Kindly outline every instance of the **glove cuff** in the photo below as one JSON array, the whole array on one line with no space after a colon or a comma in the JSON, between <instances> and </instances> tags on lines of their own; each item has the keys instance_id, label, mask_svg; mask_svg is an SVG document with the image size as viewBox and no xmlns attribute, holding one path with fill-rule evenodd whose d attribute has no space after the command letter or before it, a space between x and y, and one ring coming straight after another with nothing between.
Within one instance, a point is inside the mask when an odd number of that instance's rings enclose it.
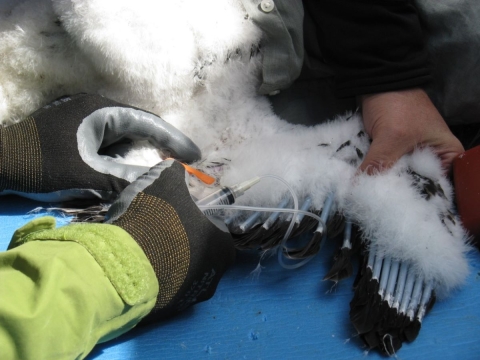
<instances>
[{"instance_id":1,"label":"glove cuff","mask_svg":"<svg viewBox=\"0 0 480 360\"><path fill-rule=\"evenodd\" d=\"M72 224L55 229L56 224L54 217L43 217L32 221L16 231L9 246L9 250L29 241L73 241L83 246L98 263L124 302L132 306L142 303L151 302L152 308L154 304L151 300L156 298L159 290L157 278L149 261L143 251L131 236L124 230L117 226L106 224L96 224L88 223Z\"/></svg>"}]
</instances>

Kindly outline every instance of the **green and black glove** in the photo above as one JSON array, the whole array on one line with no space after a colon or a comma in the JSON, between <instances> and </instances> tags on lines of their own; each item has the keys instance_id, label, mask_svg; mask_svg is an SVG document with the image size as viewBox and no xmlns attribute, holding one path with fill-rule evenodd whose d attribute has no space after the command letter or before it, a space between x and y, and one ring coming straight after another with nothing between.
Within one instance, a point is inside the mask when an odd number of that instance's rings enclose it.
<instances>
[{"instance_id":1,"label":"green and black glove","mask_svg":"<svg viewBox=\"0 0 480 360\"><path fill-rule=\"evenodd\" d=\"M106 223L122 228L139 244L149 260L157 276L160 289L155 306L146 321L165 318L185 309L191 305L208 299L213 295L220 280L227 267L233 263L235 255L233 240L224 223L205 216L191 199L186 183L186 173L184 168L178 161L166 160L153 167L149 172L141 176L124 190L108 211Z\"/></svg>"},{"instance_id":2,"label":"green and black glove","mask_svg":"<svg viewBox=\"0 0 480 360\"><path fill-rule=\"evenodd\" d=\"M148 167L122 164L114 161L111 157L98 153L112 145L126 141L146 140L175 159L189 163L201 158L201 152L193 142L178 130L154 114L132 107L118 103L98 95L79 94L71 97L64 97L38 110L21 122L7 127L0 128L0 195L15 194L41 201L63 201L72 199L96 197L105 200L114 199L128 184L147 171Z\"/></svg>"},{"instance_id":3,"label":"green and black glove","mask_svg":"<svg viewBox=\"0 0 480 360\"><path fill-rule=\"evenodd\" d=\"M9 359L84 359L96 344L116 337L132 328L142 319L146 322L160 320L175 314L191 305L211 298L226 268L234 262L235 252L232 238L223 223L214 223L199 210L189 194L185 180L186 172L181 164L172 160L166 160L154 167L131 184L122 192L109 210L107 223L78 223L56 228L54 217L37 218L15 232L7 252L0 252L0 273L4 292L0 290L0 316L2 323L0 334L2 353ZM43 330L48 322L48 331Z\"/></svg>"}]
</instances>

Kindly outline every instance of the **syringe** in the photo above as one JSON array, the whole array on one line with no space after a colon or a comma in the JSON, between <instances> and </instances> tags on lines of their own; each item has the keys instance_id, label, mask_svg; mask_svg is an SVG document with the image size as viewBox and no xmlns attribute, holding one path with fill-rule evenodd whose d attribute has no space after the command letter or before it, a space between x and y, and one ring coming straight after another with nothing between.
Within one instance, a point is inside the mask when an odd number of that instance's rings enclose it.
<instances>
[{"instance_id":1,"label":"syringe","mask_svg":"<svg viewBox=\"0 0 480 360\"><path fill-rule=\"evenodd\" d=\"M247 190L260 181L260 177L256 177L251 179L235 185L229 187L225 186L202 199L196 201L197 206L214 205L229 205L233 204L238 197L244 194L246 190ZM218 209L206 209L201 211L206 215L212 215L218 211Z\"/></svg>"}]
</instances>

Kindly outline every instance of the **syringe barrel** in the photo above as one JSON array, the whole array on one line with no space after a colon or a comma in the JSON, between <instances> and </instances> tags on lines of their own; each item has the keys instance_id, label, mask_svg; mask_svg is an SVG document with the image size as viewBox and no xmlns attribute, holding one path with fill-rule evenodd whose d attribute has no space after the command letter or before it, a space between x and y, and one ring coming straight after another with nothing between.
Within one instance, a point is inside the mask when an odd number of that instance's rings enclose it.
<instances>
[{"instance_id":1,"label":"syringe barrel","mask_svg":"<svg viewBox=\"0 0 480 360\"><path fill-rule=\"evenodd\" d=\"M229 205L235 203L235 198L232 191L228 187L224 187L219 190L211 194L200 200L196 201L197 206L216 205ZM218 211L218 209L208 209L202 210L205 215L212 215Z\"/></svg>"}]
</instances>

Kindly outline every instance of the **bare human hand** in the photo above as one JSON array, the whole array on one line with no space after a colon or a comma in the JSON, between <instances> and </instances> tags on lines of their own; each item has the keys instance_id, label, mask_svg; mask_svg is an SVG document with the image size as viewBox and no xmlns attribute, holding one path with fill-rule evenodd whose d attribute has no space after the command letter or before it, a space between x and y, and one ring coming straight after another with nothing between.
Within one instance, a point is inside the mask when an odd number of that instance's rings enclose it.
<instances>
[{"instance_id":1,"label":"bare human hand","mask_svg":"<svg viewBox=\"0 0 480 360\"><path fill-rule=\"evenodd\" d=\"M364 125L367 133L372 139L372 144L358 171L373 174L391 167L400 157L411 152L416 148L430 146L440 159L445 172L449 172L455 157L465 151L462 144L452 133L442 117L424 90L416 88L412 89L365 95L361 96L362 112Z\"/></svg>"}]
</instances>

